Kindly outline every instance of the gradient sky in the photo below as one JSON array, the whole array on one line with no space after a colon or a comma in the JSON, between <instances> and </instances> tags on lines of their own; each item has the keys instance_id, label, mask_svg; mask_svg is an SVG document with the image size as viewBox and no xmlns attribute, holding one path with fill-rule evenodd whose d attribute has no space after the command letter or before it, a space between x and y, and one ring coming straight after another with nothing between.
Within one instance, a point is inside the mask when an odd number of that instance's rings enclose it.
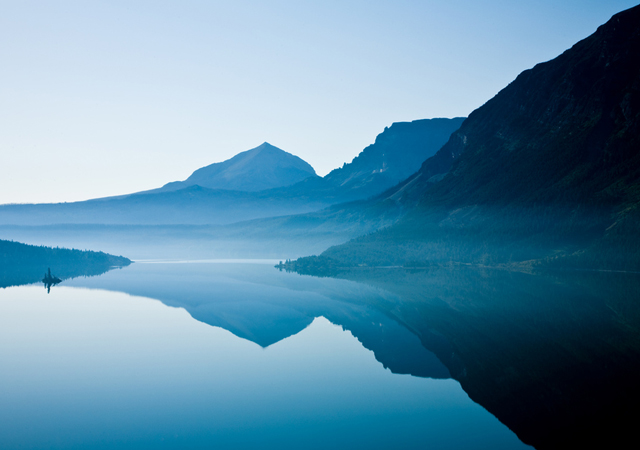
<instances>
[{"instance_id":1,"label":"gradient sky","mask_svg":"<svg viewBox=\"0 0 640 450\"><path fill-rule=\"evenodd\" d=\"M141 191L186 178L197 168L222 160L267 141L308 161L321 176L353 158L390 123L425 118L465 116L491 98L522 71L554 57L594 31L615 13L635 5L638 0L541 0L524 2L513 0L276 1L31 1L0 1L0 203L71 201Z\"/></svg>"}]
</instances>

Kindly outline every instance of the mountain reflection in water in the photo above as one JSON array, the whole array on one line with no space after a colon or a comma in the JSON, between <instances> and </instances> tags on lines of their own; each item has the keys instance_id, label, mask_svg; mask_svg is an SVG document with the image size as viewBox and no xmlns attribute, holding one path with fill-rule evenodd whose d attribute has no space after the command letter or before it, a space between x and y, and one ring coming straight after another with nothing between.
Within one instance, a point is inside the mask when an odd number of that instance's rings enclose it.
<instances>
[{"instance_id":1,"label":"mountain reflection in water","mask_svg":"<svg viewBox=\"0 0 640 450\"><path fill-rule=\"evenodd\" d=\"M450 378L449 370L431 351L426 349L414 333L371 305L379 298L385 298L390 294L383 290L344 280L324 279L277 273L270 264L259 265L247 264L150 264L138 263L124 271L97 278L70 281L69 286L80 286L122 291L130 294L158 299L168 306L185 308L196 320L228 330L237 336L267 347L303 330L317 317L324 317L348 330L368 349L373 350L377 360L394 373L434 378ZM439 336L433 336L433 345L446 351L450 349L446 340Z\"/></svg>"},{"instance_id":2,"label":"mountain reflection in water","mask_svg":"<svg viewBox=\"0 0 640 450\"><path fill-rule=\"evenodd\" d=\"M345 274L343 279L314 278L280 273L267 266L246 265L246 269L223 265L147 265L139 263L126 270L91 279L73 280L71 285L110 289L158 299L167 305L186 309L195 319L222 328L265 347L303 330L319 315L351 332L383 365L395 373L434 378L454 377L471 397L514 431L525 442L541 449L603 439L613 443L632 433L640 370L640 308L638 304L640 277L632 274L560 272L533 275L496 270L462 268L419 271L393 270L360 270Z\"/></svg>"},{"instance_id":3,"label":"mountain reflection in water","mask_svg":"<svg viewBox=\"0 0 640 450\"><path fill-rule=\"evenodd\" d=\"M620 446L635 435L636 407L640 394L637 382L640 378L640 276L635 274L582 272L555 272L535 275L494 270L455 269L419 272L397 271L354 272L348 275L352 279L388 289L403 298L399 304L381 303L377 305L420 336L437 331L447 338L462 364L463 371L454 370L446 361L447 356L423 341L448 367L470 397L495 415L525 442L539 448L568 448L584 443Z\"/></svg>"},{"instance_id":4,"label":"mountain reflection in water","mask_svg":"<svg viewBox=\"0 0 640 450\"><path fill-rule=\"evenodd\" d=\"M138 264L97 278L68 280L48 295L37 285L0 289L0 357L3 362L0 380L0 448L62 449L239 449L407 448L512 450L524 447L513 432L468 397L455 380L396 375L382 367L376 357L398 370L414 371L425 376L446 376L446 368L404 327L371 308L369 315L359 316L365 309L324 295L335 291L340 299L362 294L387 296L383 291L344 280L325 280L319 285L315 279L277 273L268 265L177 264L171 265ZM298 334L263 347L223 329L194 320L184 308L169 307L158 300L116 291L143 288L145 283L150 292L170 288L182 293L183 304L191 305L215 318L220 316L238 332L262 338L275 335L260 330L260 326L273 329L289 322L299 326L289 329ZM277 318L294 301L348 319L361 328L360 339L375 348L377 355L365 349L352 333L318 316L308 326L288 319L315 313L303 307L295 314ZM407 353L416 352L418 362L389 358L396 345L407 346ZM265 301L249 303L251 311L229 308L228 303L265 297ZM219 303L220 309L203 307L207 303ZM180 282L153 283L168 277ZM110 289L92 289L102 282Z\"/></svg>"}]
</instances>

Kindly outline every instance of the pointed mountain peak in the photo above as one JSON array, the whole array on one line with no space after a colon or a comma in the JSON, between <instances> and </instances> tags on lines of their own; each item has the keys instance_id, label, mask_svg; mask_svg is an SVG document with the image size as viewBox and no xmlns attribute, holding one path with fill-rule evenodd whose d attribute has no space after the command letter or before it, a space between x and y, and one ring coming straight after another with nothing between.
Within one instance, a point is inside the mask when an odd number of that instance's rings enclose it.
<instances>
[{"instance_id":1,"label":"pointed mountain peak","mask_svg":"<svg viewBox=\"0 0 640 450\"><path fill-rule=\"evenodd\" d=\"M272 145L266 141L264 142L258 146L252 149L247 151L247 153L251 152L252 153L259 153L263 151L280 152L284 153L285 154L289 154L289 153L277 147ZM238 154L241 155L242 153Z\"/></svg>"},{"instance_id":2,"label":"pointed mountain peak","mask_svg":"<svg viewBox=\"0 0 640 450\"><path fill-rule=\"evenodd\" d=\"M167 184L164 188L172 190L180 189L190 186L197 185L207 188L246 191L256 191L286 186L296 183L310 177L316 176L315 169L300 158L276 147L264 141L259 147L242 152L227 160L219 163L215 163L197 170L186 181Z\"/></svg>"}]
</instances>

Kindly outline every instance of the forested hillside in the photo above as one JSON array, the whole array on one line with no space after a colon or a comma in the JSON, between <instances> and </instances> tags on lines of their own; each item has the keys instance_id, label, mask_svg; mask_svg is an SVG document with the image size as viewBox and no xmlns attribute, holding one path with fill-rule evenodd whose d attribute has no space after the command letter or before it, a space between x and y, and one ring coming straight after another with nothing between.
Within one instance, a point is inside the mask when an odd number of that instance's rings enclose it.
<instances>
[{"instance_id":1,"label":"forested hillside","mask_svg":"<svg viewBox=\"0 0 640 450\"><path fill-rule=\"evenodd\" d=\"M31 283L40 281L49 268L55 276L63 279L72 277L94 275L106 272L114 267L128 266L132 262L125 257L112 255L101 252L88 251L28 245L12 241L0 240L0 287Z\"/></svg>"}]
</instances>

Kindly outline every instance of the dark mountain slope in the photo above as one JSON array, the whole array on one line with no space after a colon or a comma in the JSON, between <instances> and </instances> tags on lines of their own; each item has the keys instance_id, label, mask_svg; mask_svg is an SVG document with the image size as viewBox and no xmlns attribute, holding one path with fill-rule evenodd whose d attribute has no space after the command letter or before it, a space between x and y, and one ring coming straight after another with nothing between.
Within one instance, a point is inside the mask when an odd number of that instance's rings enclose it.
<instances>
[{"instance_id":1,"label":"dark mountain slope","mask_svg":"<svg viewBox=\"0 0 640 450\"><path fill-rule=\"evenodd\" d=\"M330 250L324 255L359 263L405 264L410 260L441 259L474 262L509 262L563 255L578 256L589 265L623 268L637 267L640 263L638 244L640 213L640 37L640 6L616 15L595 33L556 58L524 72L513 82L470 116L436 155L425 162L417 173L381 197L381 204L393 202L413 209L400 223L388 230Z\"/></svg>"},{"instance_id":2,"label":"dark mountain slope","mask_svg":"<svg viewBox=\"0 0 640 450\"><path fill-rule=\"evenodd\" d=\"M422 200L428 204L466 205L482 203L567 203L618 204L625 201L637 202L640 192L634 188L640 175L639 153L640 145L640 9L636 7L616 15L593 34L553 60L539 64L519 75L513 82L480 108L474 111L437 154L425 162L417 173L401 185L411 185L403 190L398 189L390 194L408 200ZM425 190L441 179L429 193L425 196Z\"/></svg>"},{"instance_id":3,"label":"dark mountain slope","mask_svg":"<svg viewBox=\"0 0 640 450\"><path fill-rule=\"evenodd\" d=\"M302 159L265 142L256 148L240 153L223 162L215 163L197 170L185 181L168 183L159 191L177 190L194 185L198 185L205 188L244 191L257 191L291 185L310 177L316 176L315 170Z\"/></svg>"},{"instance_id":4,"label":"dark mountain slope","mask_svg":"<svg viewBox=\"0 0 640 450\"><path fill-rule=\"evenodd\" d=\"M548 204L613 205L639 201L638 181L640 177L640 40L640 6L615 16L595 33L555 59L524 72L512 83L484 106L476 111L443 149L442 153L464 153L457 161L453 161L451 173L424 198L426 204L444 201L459 205L486 203ZM430 165L424 164L419 173L426 174Z\"/></svg>"}]
</instances>

